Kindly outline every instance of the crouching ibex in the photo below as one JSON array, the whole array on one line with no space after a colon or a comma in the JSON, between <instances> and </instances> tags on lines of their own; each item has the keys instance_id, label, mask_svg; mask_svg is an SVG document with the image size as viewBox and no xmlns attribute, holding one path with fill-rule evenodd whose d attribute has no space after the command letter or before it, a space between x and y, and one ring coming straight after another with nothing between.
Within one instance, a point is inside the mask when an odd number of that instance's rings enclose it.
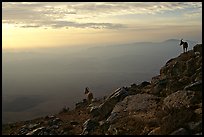
<instances>
[{"instance_id":1,"label":"crouching ibex","mask_svg":"<svg viewBox=\"0 0 204 137\"><path fill-rule=\"evenodd\" d=\"M181 39L180 46L183 45L183 50L184 54L186 51L187 53L188 43L183 41L183 39Z\"/></svg>"},{"instance_id":2,"label":"crouching ibex","mask_svg":"<svg viewBox=\"0 0 204 137\"><path fill-rule=\"evenodd\" d=\"M93 97L93 93L90 92L88 87L85 88L85 93L87 96L87 98L88 104L92 103Z\"/></svg>"}]
</instances>

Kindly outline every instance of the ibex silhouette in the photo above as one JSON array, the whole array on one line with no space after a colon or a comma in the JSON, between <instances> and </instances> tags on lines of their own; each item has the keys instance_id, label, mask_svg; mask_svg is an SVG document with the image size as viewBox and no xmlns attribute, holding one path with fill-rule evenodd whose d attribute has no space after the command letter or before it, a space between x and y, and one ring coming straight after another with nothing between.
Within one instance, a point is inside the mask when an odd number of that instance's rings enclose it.
<instances>
[{"instance_id":1,"label":"ibex silhouette","mask_svg":"<svg viewBox=\"0 0 204 137\"><path fill-rule=\"evenodd\" d=\"M88 104L92 103L93 95L94 94L90 92L88 87L85 88L85 93L87 96Z\"/></svg>"},{"instance_id":2,"label":"ibex silhouette","mask_svg":"<svg viewBox=\"0 0 204 137\"><path fill-rule=\"evenodd\" d=\"M183 53L187 52L188 44L188 43L183 41L183 39L181 39L180 46L184 45L183 46Z\"/></svg>"}]
</instances>

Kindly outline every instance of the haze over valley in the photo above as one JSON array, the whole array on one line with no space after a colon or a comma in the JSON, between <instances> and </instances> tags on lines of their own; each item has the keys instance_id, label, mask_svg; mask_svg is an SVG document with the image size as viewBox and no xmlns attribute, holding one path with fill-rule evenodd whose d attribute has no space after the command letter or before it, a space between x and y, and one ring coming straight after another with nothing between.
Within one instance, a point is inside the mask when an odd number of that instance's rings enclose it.
<instances>
[{"instance_id":1,"label":"haze over valley","mask_svg":"<svg viewBox=\"0 0 204 137\"><path fill-rule=\"evenodd\" d=\"M3 52L3 107L3 122L21 120L52 113L57 113L62 107L67 106L73 109L75 103L85 98L84 89L87 85L94 94L95 97L102 97L116 89L123 86L130 86L131 83L138 83L149 80L150 81L152 76L159 74L159 68L171 57L179 55L182 51L182 49L179 45L179 40L172 39L159 43L147 42L106 46L97 47L77 48L70 53L68 48L48 49L44 51L16 52ZM197 42L189 41L189 50Z\"/></svg>"},{"instance_id":2,"label":"haze over valley","mask_svg":"<svg viewBox=\"0 0 204 137\"><path fill-rule=\"evenodd\" d=\"M202 2L106 2L2 2L2 104L2 119L3 123L25 120L40 116L57 113L65 106L71 109L75 107L75 104L85 98L84 91L84 87L89 87L97 99L107 95L118 88L125 86L129 86L133 83L139 83L143 81L150 81L152 77L159 74L159 70L165 63L168 60L179 55L184 51L179 44L181 39L189 43L188 51L198 43L202 43Z\"/></svg>"}]
</instances>

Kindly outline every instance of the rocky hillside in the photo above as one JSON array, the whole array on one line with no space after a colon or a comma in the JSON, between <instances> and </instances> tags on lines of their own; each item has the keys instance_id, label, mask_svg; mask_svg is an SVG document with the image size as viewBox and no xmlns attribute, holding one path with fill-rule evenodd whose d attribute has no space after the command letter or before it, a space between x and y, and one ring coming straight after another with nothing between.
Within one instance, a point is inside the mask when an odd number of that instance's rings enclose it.
<instances>
[{"instance_id":1,"label":"rocky hillside","mask_svg":"<svg viewBox=\"0 0 204 137\"><path fill-rule=\"evenodd\" d=\"M58 114L51 116L42 117L37 119L10 124L2 125L2 133L5 135L58 135L202 135L202 44L198 44L193 47L193 50L181 54L177 57L169 60L160 70L160 74L152 78L150 82L145 81L139 84L133 84L128 87L121 87L114 91L108 96L106 98L96 99L88 106L86 99L76 104L76 108L71 111L65 108Z\"/></svg>"}]
</instances>

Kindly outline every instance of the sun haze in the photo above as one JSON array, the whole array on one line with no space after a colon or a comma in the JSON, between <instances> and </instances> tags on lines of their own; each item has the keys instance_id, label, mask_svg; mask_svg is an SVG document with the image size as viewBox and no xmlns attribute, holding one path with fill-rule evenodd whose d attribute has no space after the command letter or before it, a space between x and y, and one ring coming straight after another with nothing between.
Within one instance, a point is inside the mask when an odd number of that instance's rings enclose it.
<instances>
[{"instance_id":1,"label":"sun haze","mask_svg":"<svg viewBox=\"0 0 204 137\"><path fill-rule=\"evenodd\" d=\"M36 48L68 46L87 45L97 45L127 43L138 41L153 41L151 42L161 41L170 38L183 38L201 42L202 40L202 30L200 29L202 26L202 2L149 2L141 3L137 2L133 3L129 2L102 2L104 3L98 2L95 3L91 2L58 2L60 3L54 2L47 3L41 2L2 2L2 24L3 50L12 50Z\"/></svg>"}]
</instances>

